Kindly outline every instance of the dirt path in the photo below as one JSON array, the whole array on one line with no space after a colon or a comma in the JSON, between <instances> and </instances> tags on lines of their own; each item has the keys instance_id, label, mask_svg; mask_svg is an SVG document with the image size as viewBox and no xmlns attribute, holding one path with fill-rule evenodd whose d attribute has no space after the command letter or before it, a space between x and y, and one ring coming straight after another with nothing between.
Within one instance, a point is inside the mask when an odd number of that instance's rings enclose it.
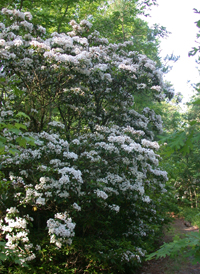
<instances>
[{"instance_id":1,"label":"dirt path","mask_svg":"<svg viewBox=\"0 0 200 274\"><path fill-rule=\"evenodd\" d=\"M193 266L189 258L183 258L182 256L178 256L175 258L163 258L156 260L148 261L137 274L200 274L200 263L194 265ZM184 219L175 219L174 222L171 227L170 231L167 231L163 239L163 242L170 242L175 235L178 234L188 233L191 231L198 231L197 227L190 226L192 227L187 227L184 223Z\"/></svg>"}]
</instances>

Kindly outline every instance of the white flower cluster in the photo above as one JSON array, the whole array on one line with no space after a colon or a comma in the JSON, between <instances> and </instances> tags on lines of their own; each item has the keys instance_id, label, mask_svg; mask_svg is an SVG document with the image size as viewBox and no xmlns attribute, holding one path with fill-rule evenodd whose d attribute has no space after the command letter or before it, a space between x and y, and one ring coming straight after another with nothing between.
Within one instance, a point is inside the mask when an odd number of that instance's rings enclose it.
<instances>
[{"instance_id":1,"label":"white flower cluster","mask_svg":"<svg viewBox=\"0 0 200 274\"><path fill-rule=\"evenodd\" d=\"M75 203L72 205L75 210L80 211L81 211L81 207L77 205L79 204Z\"/></svg>"},{"instance_id":2,"label":"white flower cluster","mask_svg":"<svg viewBox=\"0 0 200 274\"><path fill-rule=\"evenodd\" d=\"M55 244L58 248L62 248L62 244L69 244L69 246L72 242L72 236L73 238L75 234L74 231L76 224L72 222L72 219L68 216L67 212L63 212L65 213L56 213L53 220L52 218L47 221L48 232L50 236L50 242Z\"/></svg>"},{"instance_id":3,"label":"white flower cluster","mask_svg":"<svg viewBox=\"0 0 200 274\"><path fill-rule=\"evenodd\" d=\"M105 200L109 197L108 196L105 192L98 189L93 192L97 194L97 197L99 197Z\"/></svg>"},{"instance_id":4,"label":"white flower cluster","mask_svg":"<svg viewBox=\"0 0 200 274\"><path fill-rule=\"evenodd\" d=\"M59 127L63 129L65 128L64 124L61 123L56 121L51 121L53 122L49 122L48 124L55 127Z\"/></svg>"},{"instance_id":5,"label":"white flower cluster","mask_svg":"<svg viewBox=\"0 0 200 274\"><path fill-rule=\"evenodd\" d=\"M28 215L23 216L23 218L15 216L20 214L16 207L12 207L8 209L7 210L7 214L5 218L4 219L5 224L3 224L3 220L0 220L0 229L5 236L5 237L7 241L5 246L7 255L11 255L10 254L9 250L11 250L18 255L19 259L21 263L22 264L27 261L33 260L36 257L32 250L33 248L33 244L31 244L28 236L29 232L27 228L28 222L33 221L33 218Z\"/></svg>"},{"instance_id":6,"label":"white flower cluster","mask_svg":"<svg viewBox=\"0 0 200 274\"><path fill-rule=\"evenodd\" d=\"M141 142L142 144L142 145L146 147L150 147L150 148L158 150L160 146L159 145L157 142L152 142L148 140L144 139L143 138Z\"/></svg>"},{"instance_id":7,"label":"white flower cluster","mask_svg":"<svg viewBox=\"0 0 200 274\"><path fill-rule=\"evenodd\" d=\"M121 261L125 261L130 262L131 260L135 260L135 259L139 262L141 262L141 259L139 255L137 254L135 254L128 250L129 251L127 251L124 253L122 255Z\"/></svg>"},{"instance_id":8,"label":"white flower cluster","mask_svg":"<svg viewBox=\"0 0 200 274\"><path fill-rule=\"evenodd\" d=\"M152 90L156 90L156 91L160 92L162 88L159 86L152 86L151 88Z\"/></svg>"},{"instance_id":9,"label":"white flower cluster","mask_svg":"<svg viewBox=\"0 0 200 274\"><path fill-rule=\"evenodd\" d=\"M56 197L65 198L69 197L69 191L73 191L75 193L80 193L81 187L83 183L82 175L80 171L73 168L67 167L63 167L65 168L56 168L55 170L57 174L61 174L60 178L57 180L47 177L41 177L40 179L40 183L35 185L35 187L32 185L25 186L26 194L26 195L23 201L25 203L33 203L34 200L36 205L41 205L45 206L47 201L52 197Z\"/></svg>"},{"instance_id":10,"label":"white flower cluster","mask_svg":"<svg viewBox=\"0 0 200 274\"><path fill-rule=\"evenodd\" d=\"M109 204L109 208L117 213L120 211L120 207L114 204L110 205Z\"/></svg>"},{"instance_id":11,"label":"white flower cluster","mask_svg":"<svg viewBox=\"0 0 200 274\"><path fill-rule=\"evenodd\" d=\"M13 111L11 110L7 110L9 111L1 111L1 117L9 116L13 116Z\"/></svg>"}]
</instances>

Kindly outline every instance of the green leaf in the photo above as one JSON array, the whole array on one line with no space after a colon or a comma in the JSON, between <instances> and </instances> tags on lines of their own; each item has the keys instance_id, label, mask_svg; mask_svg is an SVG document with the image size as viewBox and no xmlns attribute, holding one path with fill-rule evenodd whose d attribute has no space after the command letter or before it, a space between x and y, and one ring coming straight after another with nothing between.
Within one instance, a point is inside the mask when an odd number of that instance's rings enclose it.
<instances>
[{"instance_id":1,"label":"green leaf","mask_svg":"<svg viewBox=\"0 0 200 274\"><path fill-rule=\"evenodd\" d=\"M10 150L9 148L9 153L13 154L14 156L16 153L20 153L20 151L16 149L12 148Z\"/></svg>"},{"instance_id":2,"label":"green leaf","mask_svg":"<svg viewBox=\"0 0 200 274\"><path fill-rule=\"evenodd\" d=\"M185 138L186 138L186 134L185 131L180 131L182 132L178 132L172 135L170 139L171 139L169 144L172 148L176 149L180 149L184 144Z\"/></svg>"},{"instance_id":3,"label":"green leaf","mask_svg":"<svg viewBox=\"0 0 200 274\"><path fill-rule=\"evenodd\" d=\"M190 56L194 56L198 51L200 49L193 47L191 51L190 51L188 55Z\"/></svg>"},{"instance_id":4,"label":"green leaf","mask_svg":"<svg viewBox=\"0 0 200 274\"><path fill-rule=\"evenodd\" d=\"M189 153L193 148L193 143L192 141L194 133L194 131L193 129L189 135L187 135L187 138L184 144L184 145L180 151L184 153L182 154L185 155Z\"/></svg>"},{"instance_id":5,"label":"green leaf","mask_svg":"<svg viewBox=\"0 0 200 274\"><path fill-rule=\"evenodd\" d=\"M15 123L15 125L14 126L19 129L21 128L26 130L28 128L23 124L19 123Z\"/></svg>"},{"instance_id":6,"label":"green leaf","mask_svg":"<svg viewBox=\"0 0 200 274\"><path fill-rule=\"evenodd\" d=\"M0 261L4 261L8 258L7 257L5 254L1 253L0 254Z\"/></svg>"},{"instance_id":7,"label":"green leaf","mask_svg":"<svg viewBox=\"0 0 200 274\"><path fill-rule=\"evenodd\" d=\"M32 137L24 137L24 138L28 144L33 145L31 146L35 146L35 139Z\"/></svg>"},{"instance_id":8,"label":"green leaf","mask_svg":"<svg viewBox=\"0 0 200 274\"><path fill-rule=\"evenodd\" d=\"M24 92L16 87L13 87L13 91L15 95L20 96L24 93Z\"/></svg>"},{"instance_id":9,"label":"green leaf","mask_svg":"<svg viewBox=\"0 0 200 274\"><path fill-rule=\"evenodd\" d=\"M1 145L1 144L5 143L7 139L4 137L0 135L0 147Z\"/></svg>"},{"instance_id":10,"label":"green leaf","mask_svg":"<svg viewBox=\"0 0 200 274\"><path fill-rule=\"evenodd\" d=\"M194 105L200 105L200 99L198 99L194 101L193 104Z\"/></svg>"},{"instance_id":11,"label":"green leaf","mask_svg":"<svg viewBox=\"0 0 200 274\"><path fill-rule=\"evenodd\" d=\"M22 117L26 118L30 120L30 117L23 112L18 112L16 115L16 117Z\"/></svg>"},{"instance_id":12,"label":"green leaf","mask_svg":"<svg viewBox=\"0 0 200 274\"><path fill-rule=\"evenodd\" d=\"M192 126L197 124L197 121L193 121L189 122L189 125Z\"/></svg>"},{"instance_id":13,"label":"green leaf","mask_svg":"<svg viewBox=\"0 0 200 274\"><path fill-rule=\"evenodd\" d=\"M5 82L7 80L5 78L1 77L0 80L0 82Z\"/></svg>"},{"instance_id":14,"label":"green leaf","mask_svg":"<svg viewBox=\"0 0 200 274\"><path fill-rule=\"evenodd\" d=\"M19 129L12 127L14 128L9 129L9 132L12 132L18 135L21 131Z\"/></svg>"},{"instance_id":15,"label":"green leaf","mask_svg":"<svg viewBox=\"0 0 200 274\"><path fill-rule=\"evenodd\" d=\"M25 149L27 142L27 140L21 136L20 136L16 138L16 142L18 142L20 146L24 147Z\"/></svg>"},{"instance_id":16,"label":"green leaf","mask_svg":"<svg viewBox=\"0 0 200 274\"><path fill-rule=\"evenodd\" d=\"M4 153L5 147L5 145L0 142L0 154Z\"/></svg>"}]
</instances>

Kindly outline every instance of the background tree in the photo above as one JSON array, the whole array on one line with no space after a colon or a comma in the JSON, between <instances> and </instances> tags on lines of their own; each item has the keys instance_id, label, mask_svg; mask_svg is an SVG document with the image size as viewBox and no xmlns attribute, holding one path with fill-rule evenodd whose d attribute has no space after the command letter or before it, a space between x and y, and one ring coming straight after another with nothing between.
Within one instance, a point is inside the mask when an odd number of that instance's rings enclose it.
<instances>
[{"instance_id":1,"label":"background tree","mask_svg":"<svg viewBox=\"0 0 200 274\"><path fill-rule=\"evenodd\" d=\"M38 1L36 0L31 2L24 0L6 1L2 0L0 5L0 9L5 8L15 9L26 12L27 11L31 12L33 16L33 22L42 26L46 28L47 32L51 32L56 31L59 33L70 30L69 21L73 19L77 19L81 20L83 18L79 18L79 12L80 8L79 5L87 10L87 14L91 14L97 9L100 4L106 2L101 0L88 0L84 1L76 0L73 1L69 0L55 0L50 2L46 0ZM85 12L83 16L85 17Z\"/></svg>"},{"instance_id":2,"label":"background tree","mask_svg":"<svg viewBox=\"0 0 200 274\"><path fill-rule=\"evenodd\" d=\"M13 8L18 9L21 11L30 11L33 16L33 22L43 26L49 32L57 31L58 33L65 32L70 30L69 21L73 20L89 20L93 25L94 29L98 29L102 36L108 38L109 42L118 43L133 40L132 50L135 50L146 55L153 60L157 62L157 65L162 66L158 56L159 44L159 38L164 37L168 34L165 28L158 25L156 25L151 29L145 21L141 19L138 15L145 14L147 17L146 8L157 3L156 1L120 0L115 1L89 0L83 1L79 0L73 1L69 0L65 1L61 0L55 0L50 2L45 0L32 2L23 0L19 1L15 1L1 1L0 8Z\"/></svg>"},{"instance_id":3,"label":"background tree","mask_svg":"<svg viewBox=\"0 0 200 274\"><path fill-rule=\"evenodd\" d=\"M199 199L199 101L199 84L195 85L196 94L191 100L188 104L188 108L187 112L183 113L172 112L177 115L172 119L171 114L166 114L170 119L171 127L168 123L167 129L165 132L165 137L161 138L163 143L167 143L164 149L163 155L167 170L172 183L176 187L177 191L177 196L179 199L179 201L189 201L191 207L198 207ZM192 51L188 54L191 56L196 54L200 51L198 47L194 47ZM198 29L200 26L200 21L196 22ZM199 13L196 9L195 12ZM197 34L197 38L200 36Z\"/></svg>"}]
</instances>

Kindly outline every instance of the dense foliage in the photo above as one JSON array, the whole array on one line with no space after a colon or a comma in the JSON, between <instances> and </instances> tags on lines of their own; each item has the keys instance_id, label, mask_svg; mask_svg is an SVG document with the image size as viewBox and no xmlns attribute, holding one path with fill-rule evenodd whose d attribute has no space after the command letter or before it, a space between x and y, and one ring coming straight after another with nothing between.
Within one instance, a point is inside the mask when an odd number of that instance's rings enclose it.
<instances>
[{"instance_id":1,"label":"dense foliage","mask_svg":"<svg viewBox=\"0 0 200 274\"><path fill-rule=\"evenodd\" d=\"M200 140L199 135L200 126L199 119L199 107L200 103L199 94L200 91L199 86L199 82L194 86L195 94L187 105L187 111L181 113L177 105L172 107L175 108L170 110L171 114L166 116L171 119L161 140L165 144L163 152L165 168L168 172L169 177L176 190L176 195L179 202L188 204L192 207L199 207L199 197L200 191L199 184L200 180L199 163L199 144ZM200 47L194 47L189 54L191 56L195 55L197 58L197 63L199 63L199 55ZM200 20L196 22L198 29L200 28ZM196 9L195 13L200 13ZM200 36L198 32L197 39Z\"/></svg>"},{"instance_id":2,"label":"dense foliage","mask_svg":"<svg viewBox=\"0 0 200 274\"><path fill-rule=\"evenodd\" d=\"M200 186L199 153L200 136L199 134L200 130L199 109L200 101L199 90L200 82L195 85L196 93L188 104L187 112L181 114L181 112L173 111L174 116L172 121L176 123L171 124L174 131L172 132L168 131L168 133L161 139L166 142L163 151L165 166L169 172L169 181L174 187L177 199L181 209L181 215L193 225L200 226L199 219ZM200 236L199 232L191 232L184 237L174 236L173 242L165 243L155 252L147 256L147 260L151 260L153 258L157 258L169 256L174 257L181 253L185 257L189 257L195 263L200 263ZM193 48L189 54L192 56L197 54L197 62L199 65L200 57L199 58L200 47L199 46ZM196 22L198 28L200 28L200 20ZM195 12L200 14L200 11L195 9ZM200 38L200 34L198 33L196 38Z\"/></svg>"},{"instance_id":3,"label":"dense foliage","mask_svg":"<svg viewBox=\"0 0 200 274\"><path fill-rule=\"evenodd\" d=\"M11 129L5 126L1 128L1 227L1 261L5 261L2 268L11 273L20 273L27 272L27 268L20 266L27 266L29 273L114 273L131 273L150 249L163 224L167 221L168 202L169 198L165 188L167 173L159 168L159 156L156 152L160 146L154 141L154 134L162 130L162 118L147 106L140 114L134 108L134 96L142 94L154 101L159 101L165 98L161 73L156 67L155 62L135 51L130 51L133 42L110 44L106 38L101 38L98 31L90 31L92 24L84 19L78 24L74 20L70 22L72 29L68 34L55 32L47 36L43 27L31 23L32 15L28 12L3 8L2 13L3 21L0 25L1 87L1 126L10 123Z\"/></svg>"}]
</instances>

